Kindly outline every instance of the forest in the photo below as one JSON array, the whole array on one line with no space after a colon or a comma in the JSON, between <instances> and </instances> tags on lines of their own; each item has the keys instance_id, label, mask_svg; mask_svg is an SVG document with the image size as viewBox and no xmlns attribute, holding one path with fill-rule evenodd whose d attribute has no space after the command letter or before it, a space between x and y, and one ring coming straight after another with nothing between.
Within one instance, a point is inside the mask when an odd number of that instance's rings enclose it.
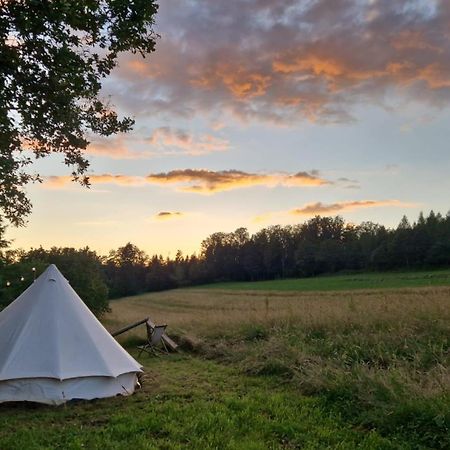
<instances>
[{"instance_id":1,"label":"forest","mask_svg":"<svg viewBox=\"0 0 450 450\"><path fill-rule=\"evenodd\" d=\"M0 307L4 307L15 298L51 263L55 263L91 309L99 316L108 310L108 300L141 293L225 281L255 281L298 277L310 277L341 272L369 271L414 270L429 268L450 267L450 212L445 215L431 211L427 217L422 212L413 224L404 216L395 230L372 222L364 222L358 225L344 221L342 217L315 217L301 224L286 226L270 226L250 235L245 227L229 233L215 232L203 240L198 254L184 255L179 250L174 258L156 255L150 256L131 242L105 255L100 255L87 247L79 249L54 247L50 249L39 248L27 250L9 248L6 240L1 240L4 249L0 252Z\"/></svg>"}]
</instances>

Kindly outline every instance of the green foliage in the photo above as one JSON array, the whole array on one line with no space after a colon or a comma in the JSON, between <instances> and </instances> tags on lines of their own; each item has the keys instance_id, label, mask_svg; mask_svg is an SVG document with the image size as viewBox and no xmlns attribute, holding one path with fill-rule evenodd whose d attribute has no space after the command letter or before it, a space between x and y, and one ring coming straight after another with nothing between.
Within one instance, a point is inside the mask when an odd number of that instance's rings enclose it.
<instances>
[{"instance_id":1,"label":"green foliage","mask_svg":"<svg viewBox=\"0 0 450 450\"><path fill-rule=\"evenodd\" d=\"M112 298L124 296L135 295L145 290L145 284L146 270L148 262L148 256L136 246L128 242L125 246L119 248L115 251L111 251L105 263L104 268L106 275Z\"/></svg>"},{"instance_id":2,"label":"green foliage","mask_svg":"<svg viewBox=\"0 0 450 450\"><path fill-rule=\"evenodd\" d=\"M450 263L450 215L444 217L431 211L429 217L420 216L418 222L411 225L404 217L396 230L389 230L382 226L369 222L364 222L359 225L347 224L339 217L315 217L302 224L291 226L273 226L263 229L250 237L247 230L241 228L232 233L214 233L202 242L201 254L204 271L206 275L201 282L246 281L270 280L283 278L308 277L345 271L361 271L411 269L416 270L433 267L447 267Z\"/></svg>"},{"instance_id":3,"label":"green foliage","mask_svg":"<svg viewBox=\"0 0 450 450\"><path fill-rule=\"evenodd\" d=\"M89 164L83 153L89 143L86 137L92 133L105 136L130 130L134 121L128 118L119 119L115 111L99 97L103 80L116 65L119 53L130 51L144 56L154 50L156 36L152 29L157 8L155 0L139 0L131 1L119 0L77 1L57 0L51 1L9 0L0 2L0 212L14 225L23 225L25 216L31 211L31 204L23 189L24 184L39 178L24 169L32 161L25 151L30 148L38 159L54 152L62 154L65 163L72 167L72 176L83 184L89 184L85 174Z\"/></svg>"},{"instance_id":4,"label":"green foliage","mask_svg":"<svg viewBox=\"0 0 450 450\"><path fill-rule=\"evenodd\" d=\"M206 288L246 290L311 291L394 288L429 286L444 286L450 284L450 272L436 269L450 265L449 247L450 237L450 216L444 217L430 213L429 217L420 216L418 222L411 225L403 220L397 230L388 230L376 224L365 222L358 226L347 224L340 218L317 217L301 225L285 227L275 226L264 229L250 237L246 229L241 228L232 233L215 233L203 242L201 256L184 256L179 250L174 259L164 258L160 255L149 256L131 242L110 252L109 256L101 258L101 266L111 298L202 284ZM10 276L6 268L0 272L0 284ZM15 257L19 261L25 253L17 251ZM391 272L373 272L379 268L389 269ZM338 276L325 276L326 273L342 273ZM396 271L406 267L410 268L408 272ZM205 283L217 282L211 286ZM29 268L22 271L28 274ZM86 295L92 298L93 292ZM422 267L433 269L425 271Z\"/></svg>"},{"instance_id":5,"label":"green foliage","mask_svg":"<svg viewBox=\"0 0 450 450\"><path fill-rule=\"evenodd\" d=\"M272 226L250 235L244 227L230 233L215 232L202 242L200 256L183 256L179 250L173 260L159 255L148 256L134 245L130 243L110 253L104 265L112 298L214 282L217 288L237 289L290 290L332 290L445 285L450 283L448 271L418 272L425 269L447 267L450 263L450 217L432 213L426 219L422 214L413 226L404 218L396 230L388 230L382 226L369 222L364 222L359 225L347 224L339 217L317 217L296 226ZM366 273L384 269L392 272L407 268L412 273ZM342 272L354 274L338 277L326 277L322 275ZM228 281L240 281L238 284L220 284Z\"/></svg>"},{"instance_id":6,"label":"green foliage","mask_svg":"<svg viewBox=\"0 0 450 450\"><path fill-rule=\"evenodd\" d=\"M0 251L1 253L2 249L6 248L9 246L10 242L5 239L5 234L6 228L0 215ZM1 265L2 256L0 252L0 263Z\"/></svg>"},{"instance_id":7,"label":"green foliage","mask_svg":"<svg viewBox=\"0 0 450 450\"><path fill-rule=\"evenodd\" d=\"M35 275L41 273L46 267L46 263L37 261L35 266L33 262L21 262L18 260L9 258L18 256L15 252L9 252L6 260L3 261L3 266L0 272L0 309L4 308L25 290L33 281ZM32 270L34 266L35 271Z\"/></svg>"},{"instance_id":8,"label":"green foliage","mask_svg":"<svg viewBox=\"0 0 450 450\"><path fill-rule=\"evenodd\" d=\"M62 273L68 280L73 288L94 313L99 317L108 310L108 290L103 273L100 259L96 253L86 248L78 250L71 248L54 248L47 250L41 248L32 250L28 252L13 252L9 254L10 260L1 271L0 280L0 305L4 307L17 297L23 290L33 282L33 278L38 276L51 264L55 264ZM11 286L5 285L8 280Z\"/></svg>"}]
</instances>

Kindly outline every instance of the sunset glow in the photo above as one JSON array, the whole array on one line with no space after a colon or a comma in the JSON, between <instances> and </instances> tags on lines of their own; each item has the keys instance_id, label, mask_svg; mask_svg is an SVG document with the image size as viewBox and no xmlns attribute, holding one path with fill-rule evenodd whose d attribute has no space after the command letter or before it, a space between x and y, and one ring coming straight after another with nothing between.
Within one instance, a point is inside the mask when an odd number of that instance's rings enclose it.
<instances>
[{"instance_id":1,"label":"sunset glow","mask_svg":"<svg viewBox=\"0 0 450 450\"><path fill-rule=\"evenodd\" d=\"M417 0L393 2L381 0L302 0L270 1L256 0L204 1L164 0L155 21L159 38L155 53L143 59L139 55L125 54L105 85L103 94L122 114L136 118L133 132L106 139L93 136L87 152L90 160L90 190L71 182L70 171L56 155L36 162L35 168L43 174L43 181L28 188L34 208L27 227L7 230L14 247L88 246L103 253L131 241L149 254L173 255L179 248L185 253L198 252L202 240L215 231L230 232L241 226L252 232L269 225L298 223L316 215L340 215L350 222L372 221L394 227L404 215L416 220L420 211L434 210L445 214L450 207L448 196L450 188L448 138L450 87L450 2L445 0Z\"/></svg>"}]
</instances>

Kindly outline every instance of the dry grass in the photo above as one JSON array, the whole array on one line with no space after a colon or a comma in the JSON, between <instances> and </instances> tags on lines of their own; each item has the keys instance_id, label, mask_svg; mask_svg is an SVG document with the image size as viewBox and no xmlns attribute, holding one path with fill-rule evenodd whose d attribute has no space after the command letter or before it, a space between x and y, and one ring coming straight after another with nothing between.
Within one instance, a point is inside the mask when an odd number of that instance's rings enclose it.
<instances>
[{"instance_id":1,"label":"dry grass","mask_svg":"<svg viewBox=\"0 0 450 450\"><path fill-rule=\"evenodd\" d=\"M170 330L179 335L186 335L200 337L228 334L238 327L249 324L273 327L294 325L308 328L322 326L332 329L338 329L344 326L372 326L377 323L392 324L395 328L408 327L416 324L424 318L428 320L446 321L450 320L450 287L380 290L301 293L295 292L204 290L182 289L125 298L111 302L111 312L105 317L104 322L111 331L148 316L155 322L168 324ZM143 335L144 329L133 334Z\"/></svg>"},{"instance_id":2,"label":"dry grass","mask_svg":"<svg viewBox=\"0 0 450 450\"><path fill-rule=\"evenodd\" d=\"M302 393L319 397L326 406L359 427L379 430L385 436L398 435L402 439L410 438L417 443L417 448L450 448L450 286L384 290L317 292L250 291L191 289L154 293L111 302L112 312L104 319L111 330L149 316L157 323L168 323L170 333L203 356L230 364L247 374L279 377ZM124 341L144 332L143 326L140 331L124 335Z\"/></svg>"}]
</instances>

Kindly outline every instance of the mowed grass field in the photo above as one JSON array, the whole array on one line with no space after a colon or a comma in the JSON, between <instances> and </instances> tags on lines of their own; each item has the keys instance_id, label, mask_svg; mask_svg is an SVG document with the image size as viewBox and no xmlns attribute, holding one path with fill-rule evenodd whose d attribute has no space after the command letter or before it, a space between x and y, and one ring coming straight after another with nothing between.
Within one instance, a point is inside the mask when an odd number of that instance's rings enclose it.
<instances>
[{"instance_id":1,"label":"mowed grass field","mask_svg":"<svg viewBox=\"0 0 450 450\"><path fill-rule=\"evenodd\" d=\"M233 282L209 284L201 287L207 289L259 290L282 291L323 291L346 290L402 288L413 287L442 286L450 286L450 270L436 270L434 271L392 272L362 273L358 274L323 276L305 278L274 280L254 282Z\"/></svg>"},{"instance_id":2,"label":"mowed grass field","mask_svg":"<svg viewBox=\"0 0 450 450\"><path fill-rule=\"evenodd\" d=\"M328 291L273 290L224 288L181 289L126 298L111 302L111 312L102 321L112 331L149 315L155 323L168 323L168 333L181 343L181 353L160 357L143 356L138 360L145 366L144 387L131 397L75 403L57 407L0 404L0 449L47 448L252 449L356 449L450 449L450 286L444 286ZM136 356L135 345L145 335L142 327L121 336L121 342Z\"/></svg>"},{"instance_id":3,"label":"mowed grass field","mask_svg":"<svg viewBox=\"0 0 450 450\"><path fill-rule=\"evenodd\" d=\"M8 404L0 405L0 449L7 449L168 449L233 449L248 450L298 448L315 449L332 448L347 449L398 448L388 439L383 438L375 432L366 432L356 429L323 407L318 399L301 396L294 388L279 385L275 379L244 376L235 368L185 355L161 358L141 358L146 370L142 387L133 396L74 403L61 407L52 407L40 405Z\"/></svg>"}]
</instances>

